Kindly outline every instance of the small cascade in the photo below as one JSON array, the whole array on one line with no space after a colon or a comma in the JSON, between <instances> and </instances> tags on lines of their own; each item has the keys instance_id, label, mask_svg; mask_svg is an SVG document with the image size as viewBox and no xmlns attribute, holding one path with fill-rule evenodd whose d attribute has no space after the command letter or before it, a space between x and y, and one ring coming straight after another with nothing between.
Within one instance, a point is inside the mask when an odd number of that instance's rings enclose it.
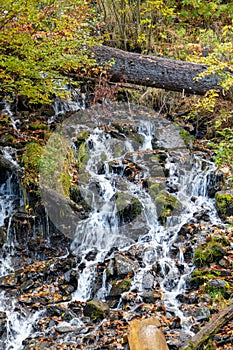
<instances>
[{"instance_id":1,"label":"small cascade","mask_svg":"<svg viewBox=\"0 0 233 350\"><path fill-rule=\"evenodd\" d=\"M86 94L82 93L81 93L79 89L71 89L69 86L65 89L71 93L71 97L64 99L65 98L56 97L53 103L54 115L49 119L49 123L51 123L55 120L57 116L64 115L70 112L74 112L85 109L86 107Z\"/></svg>"},{"instance_id":2,"label":"small cascade","mask_svg":"<svg viewBox=\"0 0 233 350\"><path fill-rule=\"evenodd\" d=\"M15 253L16 237L15 239L14 231L11 227L13 215L16 211L23 203L22 197L17 177L13 174L6 172L6 178L0 186L0 230L3 229L4 224L7 222L5 239L1 249L0 258L0 277L7 276L14 271L14 267L12 263L12 258ZM0 348L7 350L18 350L22 348L22 341L30 334L34 321L39 318L40 312L30 315L22 312L22 308L19 308L15 299L9 299L6 292L0 292L0 311L1 315L5 315L6 323L6 333L3 334L0 341ZM13 162L13 164L16 168L16 165L9 155L8 159Z\"/></svg>"},{"instance_id":3,"label":"small cascade","mask_svg":"<svg viewBox=\"0 0 233 350\"><path fill-rule=\"evenodd\" d=\"M129 137L125 137L123 133L111 131L111 127L103 126L88 130L89 135L85 142L85 146L88 151L88 160L85 166L85 171L88 175L87 180L80 182L82 196L91 208L88 218L78 221L76 232L71 248L76 254L85 256L88 251L98 251L92 261L81 261L85 266L79 276L78 290L74 293L74 300L87 300L93 296L92 287L96 272L93 266L103 261L108 251L114 247L126 252L132 244L137 248L145 251L143 258L144 267L139 269L135 275L132 289L143 293L142 277L146 271L150 271L155 263L160 266L160 286L164 295L164 303L168 310L180 317L187 334L192 334L189 330L189 320L183 315L176 297L185 291L186 280L194 268L189 262L185 262L182 243L177 244L176 241L181 227L190 221L196 212L204 211L208 213L211 224L220 223L212 200L208 198L209 180L215 172L215 167L213 163L187 150L176 128L167 127L168 134L171 138L169 150L169 138L167 142L168 151L155 151L156 144L160 146L165 144L164 125L156 125L156 121L148 120L136 120L137 134L141 139L136 142ZM153 185L158 187L169 198L176 202L178 209L164 219L152 191ZM133 231L134 220L138 217L127 217L130 205L128 200L122 203L117 199L126 196L140 203L140 220L143 224L143 228L135 239ZM103 280L103 284L96 296L105 298L108 292L108 288ZM145 178L149 178L151 183L151 191L142 185ZM163 161L158 162L160 152ZM177 251L174 258L173 249ZM160 135L156 130L162 130ZM77 149L77 159L79 156Z\"/></svg>"},{"instance_id":4,"label":"small cascade","mask_svg":"<svg viewBox=\"0 0 233 350\"><path fill-rule=\"evenodd\" d=\"M2 113L6 114L10 119L12 123L13 128L17 131L18 129L18 125L20 124L20 120L14 117L13 112L12 114L11 104L7 101L3 101L3 106Z\"/></svg>"},{"instance_id":5,"label":"small cascade","mask_svg":"<svg viewBox=\"0 0 233 350\"><path fill-rule=\"evenodd\" d=\"M30 334L34 323L39 317L42 314L39 311L33 314L27 314L22 312L22 309L19 309L15 301L13 300L8 300L3 291L0 295L0 312L4 312L6 316L7 321L6 330L6 339L0 341L1 348L7 350L18 350L22 349L22 344L23 340L27 338Z\"/></svg>"},{"instance_id":6,"label":"small cascade","mask_svg":"<svg viewBox=\"0 0 233 350\"><path fill-rule=\"evenodd\" d=\"M15 300L7 301L7 290L0 294L0 312L7 318L7 328L6 337L1 341L6 350L23 350L22 342L27 338L28 344L35 344L37 335L36 330L45 338L56 334L58 343L62 344L64 338L76 342L77 334L93 331L89 323L86 327L86 319L79 321L77 315L85 314L86 302L93 298L108 302L111 309L118 312L132 296L136 298L124 308L124 317L130 319L137 307L137 300L141 305L145 294L152 291L163 305L168 314L178 316L181 326L178 331L192 337L192 318L184 313L178 297L186 291L186 282L194 268L190 257L186 256L186 243L178 236L184 226L195 221L197 214L206 218L207 225L221 225L212 199L208 197L215 173L215 165L202 154L195 154L187 148L180 136L180 130L171 123L160 117L148 116L144 110L136 109L133 115L124 107L122 110L105 110L97 115L84 114L84 121L81 115L75 113L70 122L65 124L65 135L69 137L69 143L75 152L78 170L72 200L62 200L61 191L45 210L43 223L33 234L33 238L37 238L39 229L44 244L54 244L54 239L62 246L56 231L50 228L56 225L50 214L51 206L58 215L60 209L65 220L64 225L64 236L68 235L67 251L62 250L50 264L42 266L47 279L45 289L43 283L37 287L37 277L25 286L25 295L30 289L29 298L21 299L24 306L20 311ZM12 188L16 178L9 175L0 186L0 227L7 223L9 228L5 228L5 244L2 249L0 276L13 275L14 269L10 258L17 244L14 233L11 229L11 216L20 204L19 192ZM127 275L130 280L129 289L124 293L120 289L112 293L116 276L121 283ZM38 304L43 313L27 308L32 300L34 307ZM57 115L67 107L57 104ZM76 212L65 210L67 203L75 208ZM39 249L35 259L43 260ZM64 276L56 272L65 269ZM52 182L43 181L44 187ZM51 197L55 191L53 187L50 192ZM81 334L79 340L83 347ZM116 273L118 266L121 271ZM53 321L51 315L56 316Z\"/></svg>"}]
</instances>

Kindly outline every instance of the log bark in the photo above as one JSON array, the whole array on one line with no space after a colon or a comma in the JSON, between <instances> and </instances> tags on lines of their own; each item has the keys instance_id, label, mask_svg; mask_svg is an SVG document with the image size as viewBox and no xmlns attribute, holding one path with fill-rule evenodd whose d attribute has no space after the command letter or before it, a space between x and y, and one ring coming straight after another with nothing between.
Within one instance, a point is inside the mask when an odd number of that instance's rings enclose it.
<instances>
[{"instance_id":1,"label":"log bark","mask_svg":"<svg viewBox=\"0 0 233 350\"><path fill-rule=\"evenodd\" d=\"M208 69L206 65L158 57L128 52L103 45L101 46L96 46L91 48L98 64L103 66L107 63L113 61L114 63L108 67L108 73L112 82L122 82L150 87L161 88L167 90L182 92L193 94L203 95L211 89L217 89L221 91L220 78L214 75L208 75L197 81L194 79L201 73Z\"/></svg>"},{"instance_id":2,"label":"log bark","mask_svg":"<svg viewBox=\"0 0 233 350\"><path fill-rule=\"evenodd\" d=\"M202 344L206 342L209 338L224 326L230 321L233 319L233 302L228 306L226 307L210 320L189 342L189 343L184 346L181 350L194 350L199 349Z\"/></svg>"}]
</instances>

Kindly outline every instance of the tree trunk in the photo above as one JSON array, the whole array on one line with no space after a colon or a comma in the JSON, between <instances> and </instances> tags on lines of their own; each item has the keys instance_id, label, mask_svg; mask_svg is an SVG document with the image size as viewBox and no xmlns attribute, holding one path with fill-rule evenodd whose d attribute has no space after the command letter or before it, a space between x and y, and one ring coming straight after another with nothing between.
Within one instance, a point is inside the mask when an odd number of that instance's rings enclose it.
<instances>
[{"instance_id":1,"label":"tree trunk","mask_svg":"<svg viewBox=\"0 0 233 350\"><path fill-rule=\"evenodd\" d=\"M231 320L233 319L233 303L230 304L230 305L226 307L215 316L194 336L190 342L183 347L182 346L182 350L191 350L189 349L195 350L200 348L200 346L210 338L210 336L214 334L224 326Z\"/></svg>"},{"instance_id":2,"label":"tree trunk","mask_svg":"<svg viewBox=\"0 0 233 350\"><path fill-rule=\"evenodd\" d=\"M139 54L135 53L127 52L107 46L97 46L92 47L97 63L103 66L107 63L112 61L114 63L107 68L111 83L112 82L118 82L134 84L151 87L160 88L167 90L203 95L211 89L217 89L221 91L220 82L220 78L214 75L209 75L204 77L197 81L195 79L200 73L204 72L208 67L203 64L198 64L153 56Z\"/></svg>"}]
</instances>

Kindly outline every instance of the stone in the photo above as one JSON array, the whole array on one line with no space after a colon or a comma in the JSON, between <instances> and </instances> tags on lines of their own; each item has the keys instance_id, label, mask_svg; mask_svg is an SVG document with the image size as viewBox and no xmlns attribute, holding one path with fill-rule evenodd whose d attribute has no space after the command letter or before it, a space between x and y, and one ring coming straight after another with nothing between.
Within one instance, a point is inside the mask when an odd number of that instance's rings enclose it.
<instances>
[{"instance_id":1,"label":"stone","mask_svg":"<svg viewBox=\"0 0 233 350\"><path fill-rule=\"evenodd\" d=\"M128 333L128 338L129 346L130 350L168 350L168 348L165 337L160 327L161 327L159 320L155 316L147 319L133 319L130 323Z\"/></svg>"},{"instance_id":2,"label":"stone","mask_svg":"<svg viewBox=\"0 0 233 350\"><path fill-rule=\"evenodd\" d=\"M116 271L118 276L124 276L128 274L129 273L136 272L139 267L139 266L138 262L128 258L127 256L117 253L115 255L115 265Z\"/></svg>"},{"instance_id":3,"label":"stone","mask_svg":"<svg viewBox=\"0 0 233 350\"><path fill-rule=\"evenodd\" d=\"M0 337L4 336L3 335L7 330L7 316L5 312L1 311L0 312Z\"/></svg>"},{"instance_id":4,"label":"stone","mask_svg":"<svg viewBox=\"0 0 233 350\"><path fill-rule=\"evenodd\" d=\"M129 290L131 286L131 282L129 278L126 278L122 280L114 281L112 284L112 288L111 288L109 296L112 297L117 297L121 296L122 293L127 291Z\"/></svg>"},{"instance_id":5,"label":"stone","mask_svg":"<svg viewBox=\"0 0 233 350\"><path fill-rule=\"evenodd\" d=\"M184 312L185 316L192 317L193 317L198 321L204 321L204 320L208 321L210 317L211 313L208 307L193 307L195 308L190 308Z\"/></svg>"},{"instance_id":6,"label":"stone","mask_svg":"<svg viewBox=\"0 0 233 350\"><path fill-rule=\"evenodd\" d=\"M215 203L219 216L224 220L225 220L232 215L233 211L233 190L228 190L226 191L222 191L216 192L215 197Z\"/></svg>"},{"instance_id":7,"label":"stone","mask_svg":"<svg viewBox=\"0 0 233 350\"><path fill-rule=\"evenodd\" d=\"M155 199L155 203L159 220L165 225L168 217L176 215L180 213L182 209L182 206L178 199L170 194L166 191L165 190L161 190L158 194Z\"/></svg>"},{"instance_id":8,"label":"stone","mask_svg":"<svg viewBox=\"0 0 233 350\"><path fill-rule=\"evenodd\" d=\"M127 223L132 221L141 213L142 205L139 200L128 193L124 192L118 192L116 198L116 202L117 214L119 218L121 224L123 223Z\"/></svg>"},{"instance_id":9,"label":"stone","mask_svg":"<svg viewBox=\"0 0 233 350\"><path fill-rule=\"evenodd\" d=\"M146 272L143 274L142 281L142 286L143 290L151 290L153 288L154 284L154 277L150 272Z\"/></svg>"},{"instance_id":10,"label":"stone","mask_svg":"<svg viewBox=\"0 0 233 350\"><path fill-rule=\"evenodd\" d=\"M212 287L225 288L227 283L225 280L215 279L213 279L209 281L209 286Z\"/></svg>"},{"instance_id":11,"label":"stone","mask_svg":"<svg viewBox=\"0 0 233 350\"><path fill-rule=\"evenodd\" d=\"M110 312L109 307L107 303L102 301L98 299L93 299L87 303L84 309L84 315L89 317L94 320L100 320L105 318L109 313Z\"/></svg>"},{"instance_id":12,"label":"stone","mask_svg":"<svg viewBox=\"0 0 233 350\"><path fill-rule=\"evenodd\" d=\"M155 303L156 301L161 299L162 297L161 293L159 292L146 291L142 293L141 296L144 302L149 303Z\"/></svg>"}]
</instances>

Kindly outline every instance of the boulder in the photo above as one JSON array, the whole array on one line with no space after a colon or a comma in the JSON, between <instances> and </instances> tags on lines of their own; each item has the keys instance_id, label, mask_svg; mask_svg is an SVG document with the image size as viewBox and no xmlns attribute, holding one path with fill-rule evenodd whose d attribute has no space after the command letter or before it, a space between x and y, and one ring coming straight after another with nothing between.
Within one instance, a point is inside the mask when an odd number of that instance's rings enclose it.
<instances>
[{"instance_id":1,"label":"boulder","mask_svg":"<svg viewBox=\"0 0 233 350\"><path fill-rule=\"evenodd\" d=\"M155 316L147 319L133 319L130 323L128 334L128 338L129 346L130 350L169 350L166 342L165 337L160 327L161 327L159 320Z\"/></svg>"},{"instance_id":2,"label":"boulder","mask_svg":"<svg viewBox=\"0 0 233 350\"><path fill-rule=\"evenodd\" d=\"M129 274L129 273L133 273L138 270L139 266L138 262L131 259L124 255L117 253L115 255L115 265L116 271L118 276L125 276Z\"/></svg>"},{"instance_id":3,"label":"boulder","mask_svg":"<svg viewBox=\"0 0 233 350\"><path fill-rule=\"evenodd\" d=\"M229 190L227 191L222 191L216 192L215 197L215 202L217 210L219 215L223 220L227 220L227 218L232 216L233 214L233 190Z\"/></svg>"},{"instance_id":4,"label":"boulder","mask_svg":"<svg viewBox=\"0 0 233 350\"><path fill-rule=\"evenodd\" d=\"M98 320L103 319L109 314L109 307L107 303L102 301L98 299L93 299L87 303L84 309L84 315L89 317L94 320Z\"/></svg>"},{"instance_id":5,"label":"boulder","mask_svg":"<svg viewBox=\"0 0 233 350\"><path fill-rule=\"evenodd\" d=\"M155 199L155 203L159 220L164 224L166 224L167 218L171 216L177 215L181 212L182 208L182 206L178 199L166 191L165 190L161 190L158 194Z\"/></svg>"},{"instance_id":6,"label":"boulder","mask_svg":"<svg viewBox=\"0 0 233 350\"><path fill-rule=\"evenodd\" d=\"M116 198L116 205L118 217L121 224L130 222L134 220L141 212L142 208L142 206L139 200L135 197L125 192L118 192Z\"/></svg>"}]
</instances>

